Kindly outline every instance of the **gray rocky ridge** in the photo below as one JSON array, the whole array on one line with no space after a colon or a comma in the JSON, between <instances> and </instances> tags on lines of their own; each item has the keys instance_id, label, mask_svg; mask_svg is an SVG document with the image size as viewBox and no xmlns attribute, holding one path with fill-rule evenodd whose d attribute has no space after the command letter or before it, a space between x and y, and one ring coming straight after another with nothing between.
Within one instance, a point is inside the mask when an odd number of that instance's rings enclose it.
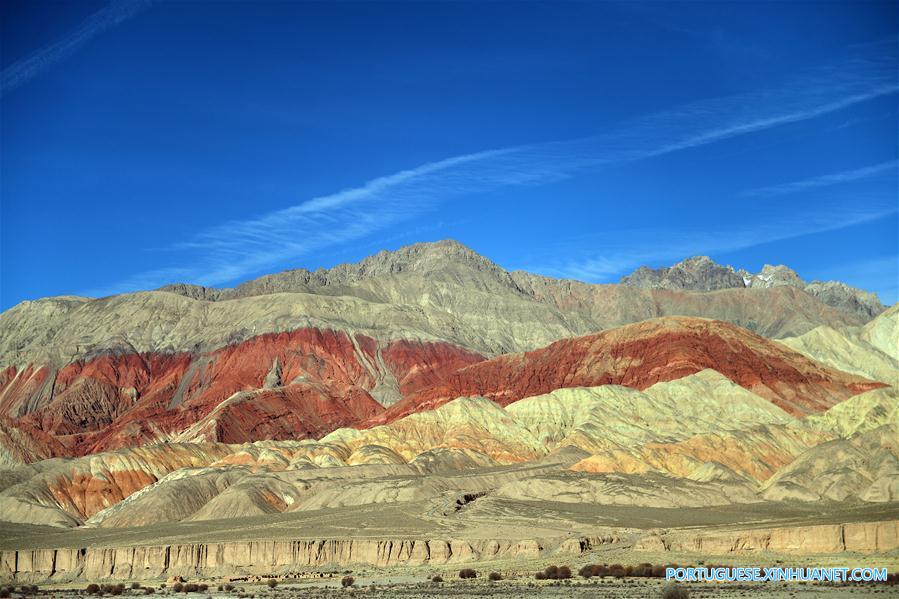
<instances>
[{"instance_id":1,"label":"gray rocky ridge","mask_svg":"<svg viewBox=\"0 0 899 599\"><path fill-rule=\"evenodd\" d=\"M793 287L804 291L830 306L840 310L858 315L869 320L884 311L885 307L875 294L834 281L806 283L793 269L783 265L764 265L760 272L753 274L744 269L736 270L732 267L718 264L706 256L695 256L684 260L672 266L655 269L642 266L629 275L622 277L621 284L644 289L661 289L703 291L737 288L768 289L778 287Z\"/></svg>"}]
</instances>

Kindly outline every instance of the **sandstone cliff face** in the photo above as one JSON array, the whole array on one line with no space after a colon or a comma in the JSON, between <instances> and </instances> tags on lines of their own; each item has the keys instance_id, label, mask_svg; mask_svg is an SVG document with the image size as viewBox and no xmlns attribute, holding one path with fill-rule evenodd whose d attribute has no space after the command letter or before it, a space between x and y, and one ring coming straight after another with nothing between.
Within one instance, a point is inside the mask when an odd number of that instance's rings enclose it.
<instances>
[{"instance_id":1,"label":"sandstone cliff face","mask_svg":"<svg viewBox=\"0 0 899 599\"><path fill-rule=\"evenodd\" d=\"M652 551L678 551L695 552L707 555L722 555L730 553L755 552L767 551L797 555L828 554L851 552L867 554L888 552L899 548L899 520L889 521L786 527L701 533L679 532L646 535L637 541L634 549Z\"/></svg>"},{"instance_id":2,"label":"sandstone cliff face","mask_svg":"<svg viewBox=\"0 0 899 599\"><path fill-rule=\"evenodd\" d=\"M21 582L85 580L147 580L174 576L195 577L266 575L307 571L322 567L365 565L380 567L434 565L581 553L602 544L622 541L616 534L592 537L570 538L549 547L534 539L501 540L495 539L462 540L454 539L329 539L252 541L141 546L0 550L0 580ZM851 552L865 554L889 552L899 548L899 521L876 522L713 532L675 531L637 535L635 550L693 552L701 556L766 552L805 555Z\"/></svg>"},{"instance_id":3,"label":"sandstone cliff face","mask_svg":"<svg viewBox=\"0 0 899 599\"><path fill-rule=\"evenodd\" d=\"M274 573L297 572L322 567L359 565L386 566L461 563L483 560L539 557L543 551L541 544L533 539L511 540L479 539L398 539L332 539L281 541L257 541L180 544L155 546L97 547L63 549L0 550L0 580L134 580L172 577L267 575ZM562 550L573 551L603 543L602 539L583 538L576 546L571 544Z\"/></svg>"}]
</instances>

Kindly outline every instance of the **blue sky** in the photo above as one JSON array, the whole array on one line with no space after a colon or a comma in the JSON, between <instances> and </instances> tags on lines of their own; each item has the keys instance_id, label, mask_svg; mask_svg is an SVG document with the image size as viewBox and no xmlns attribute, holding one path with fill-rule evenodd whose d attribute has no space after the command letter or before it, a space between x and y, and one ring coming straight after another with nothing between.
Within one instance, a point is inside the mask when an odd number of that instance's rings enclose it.
<instances>
[{"instance_id":1,"label":"blue sky","mask_svg":"<svg viewBox=\"0 0 899 599\"><path fill-rule=\"evenodd\" d=\"M47 295L103 295L185 281L220 287L285 268L329 266L414 242L453 237L508 268L610 283L642 264L662 266L699 253L753 271L767 263L791 265L806 279L838 279L877 292L886 304L897 301L899 228L897 183L897 4L893 2L674 3L372 2L271 3L46 2L8 0L0 5L3 68L0 84L0 308Z\"/></svg>"}]
</instances>

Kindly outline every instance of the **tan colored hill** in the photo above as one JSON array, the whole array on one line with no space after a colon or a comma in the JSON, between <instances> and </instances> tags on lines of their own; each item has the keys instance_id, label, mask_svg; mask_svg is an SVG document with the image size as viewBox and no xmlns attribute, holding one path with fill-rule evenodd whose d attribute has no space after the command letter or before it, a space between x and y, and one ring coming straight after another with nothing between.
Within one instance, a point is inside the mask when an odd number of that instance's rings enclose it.
<instances>
[{"instance_id":1,"label":"tan colored hill","mask_svg":"<svg viewBox=\"0 0 899 599\"><path fill-rule=\"evenodd\" d=\"M781 339L780 342L818 361L843 371L863 376L895 386L899 386L899 306L894 306L881 314L861 328L849 327L838 330L825 326L818 327L800 336Z\"/></svg>"},{"instance_id":2,"label":"tan colored hill","mask_svg":"<svg viewBox=\"0 0 899 599\"><path fill-rule=\"evenodd\" d=\"M767 481L812 449L824 446L835 439L850 438L874 431L890 431L899 419L899 392L894 387L870 391L854 397L821 414L797 420L758 424L748 421L744 427L722 427L671 442L655 441L598 451L572 466L575 471L602 473L609 472L641 473L660 472L675 476L701 480L709 476L708 468L711 463L722 472L758 482ZM851 467L846 461L846 455L836 455L829 465L838 469ZM883 471L883 476L871 474L871 483L884 484L880 478L890 479L892 471ZM889 434L877 434L876 440L889 446Z\"/></svg>"},{"instance_id":3,"label":"tan colored hill","mask_svg":"<svg viewBox=\"0 0 899 599\"><path fill-rule=\"evenodd\" d=\"M781 501L826 501L841 502L849 500L875 502L899 502L899 446L896 442L899 437L899 428L894 423L875 428L848 438L841 438L818 445L804 452L765 482L762 488L762 495L766 500Z\"/></svg>"},{"instance_id":4,"label":"tan colored hill","mask_svg":"<svg viewBox=\"0 0 899 599\"><path fill-rule=\"evenodd\" d=\"M899 303L885 311L880 317L873 320L864 326L860 335L861 339L899 363Z\"/></svg>"},{"instance_id":5,"label":"tan colored hill","mask_svg":"<svg viewBox=\"0 0 899 599\"><path fill-rule=\"evenodd\" d=\"M853 331L839 331L822 325L801 336L786 338L778 341L818 361L843 371L894 385L899 381L899 363L864 341Z\"/></svg>"}]
</instances>

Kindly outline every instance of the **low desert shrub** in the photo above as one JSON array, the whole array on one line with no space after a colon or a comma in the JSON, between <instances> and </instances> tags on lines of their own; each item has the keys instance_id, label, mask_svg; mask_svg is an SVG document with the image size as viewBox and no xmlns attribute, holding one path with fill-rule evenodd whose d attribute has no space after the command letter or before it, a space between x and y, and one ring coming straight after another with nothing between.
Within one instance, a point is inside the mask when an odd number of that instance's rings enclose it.
<instances>
[{"instance_id":1,"label":"low desert shrub","mask_svg":"<svg viewBox=\"0 0 899 599\"><path fill-rule=\"evenodd\" d=\"M540 580L544 580L546 579L546 575L545 572L544 572L540 571L542 572L537 572L535 575L535 579Z\"/></svg>"},{"instance_id":2,"label":"low desert shrub","mask_svg":"<svg viewBox=\"0 0 899 599\"><path fill-rule=\"evenodd\" d=\"M689 599L690 594L688 589L675 583L671 583L662 588L662 599Z\"/></svg>"},{"instance_id":3,"label":"low desert shrub","mask_svg":"<svg viewBox=\"0 0 899 599\"><path fill-rule=\"evenodd\" d=\"M557 575L558 579L570 579L572 575L571 569L567 566L560 566L557 571Z\"/></svg>"},{"instance_id":4,"label":"low desert shrub","mask_svg":"<svg viewBox=\"0 0 899 599\"><path fill-rule=\"evenodd\" d=\"M175 592L182 592L184 589L184 584L179 582L173 584L172 589Z\"/></svg>"},{"instance_id":5,"label":"low desert shrub","mask_svg":"<svg viewBox=\"0 0 899 599\"><path fill-rule=\"evenodd\" d=\"M145 587L144 590L144 594L147 595L154 594L156 590L151 587Z\"/></svg>"},{"instance_id":6,"label":"low desert shrub","mask_svg":"<svg viewBox=\"0 0 899 599\"><path fill-rule=\"evenodd\" d=\"M224 585L224 590L229 592L234 590L235 586L229 583Z\"/></svg>"},{"instance_id":7,"label":"low desert shrub","mask_svg":"<svg viewBox=\"0 0 899 599\"><path fill-rule=\"evenodd\" d=\"M491 572L487 578L491 581L499 581L503 579L502 575L498 572Z\"/></svg>"},{"instance_id":8,"label":"low desert shrub","mask_svg":"<svg viewBox=\"0 0 899 599\"><path fill-rule=\"evenodd\" d=\"M558 566L552 565L545 568L544 573L546 579L554 580L558 578Z\"/></svg>"},{"instance_id":9,"label":"low desert shrub","mask_svg":"<svg viewBox=\"0 0 899 599\"><path fill-rule=\"evenodd\" d=\"M432 582L437 583L441 583L443 582L443 578L439 575L436 575L431 578L431 580Z\"/></svg>"},{"instance_id":10,"label":"low desert shrub","mask_svg":"<svg viewBox=\"0 0 899 599\"><path fill-rule=\"evenodd\" d=\"M460 570L459 574L459 578L464 579L473 579L477 577L477 574L475 570L469 568Z\"/></svg>"},{"instance_id":11,"label":"low desert shrub","mask_svg":"<svg viewBox=\"0 0 899 599\"><path fill-rule=\"evenodd\" d=\"M201 592L206 592L208 589L208 585L204 583L202 583L198 585L198 591Z\"/></svg>"},{"instance_id":12,"label":"low desert shrub","mask_svg":"<svg viewBox=\"0 0 899 599\"><path fill-rule=\"evenodd\" d=\"M100 587L98 584L94 583L89 583L85 589L86 592L91 595L96 594L100 591Z\"/></svg>"},{"instance_id":13,"label":"low desert shrub","mask_svg":"<svg viewBox=\"0 0 899 599\"><path fill-rule=\"evenodd\" d=\"M588 579L594 576L593 571L593 565L585 565L578 570L578 575L586 579Z\"/></svg>"},{"instance_id":14,"label":"low desert shrub","mask_svg":"<svg viewBox=\"0 0 899 599\"><path fill-rule=\"evenodd\" d=\"M194 593L198 591L199 589L199 585L195 583L188 583L184 585L183 590L186 593Z\"/></svg>"},{"instance_id":15,"label":"low desert shrub","mask_svg":"<svg viewBox=\"0 0 899 599\"><path fill-rule=\"evenodd\" d=\"M141 588L141 586L139 582L132 582L131 587L131 589L137 589Z\"/></svg>"},{"instance_id":16,"label":"low desert shrub","mask_svg":"<svg viewBox=\"0 0 899 599\"><path fill-rule=\"evenodd\" d=\"M273 589L277 587L278 583L278 581L274 579L269 579L266 583L269 588Z\"/></svg>"},{"instance_id":17,"label":"low desert shrub","mask_svg":"<svg viewBox=\"0 0 899 599\"><path fill-rule=\"evenodd\" d=\"M341 580L341 584L343 588L351 587L354 585L355 581L353 577L348 575L344 576Z\"/></svg>"},{"instance_id":18,"label":"low desert shrub","mask_svg":"<svg viewBox=\"0 0 899 599\"><path fill-rule=\"evenodd\" d=\"M1 598L5 599L10 597L10 593L11 594L9 589L4 587L5 588L0 588L0 598Z\"/></svg>"}]
</instances>

